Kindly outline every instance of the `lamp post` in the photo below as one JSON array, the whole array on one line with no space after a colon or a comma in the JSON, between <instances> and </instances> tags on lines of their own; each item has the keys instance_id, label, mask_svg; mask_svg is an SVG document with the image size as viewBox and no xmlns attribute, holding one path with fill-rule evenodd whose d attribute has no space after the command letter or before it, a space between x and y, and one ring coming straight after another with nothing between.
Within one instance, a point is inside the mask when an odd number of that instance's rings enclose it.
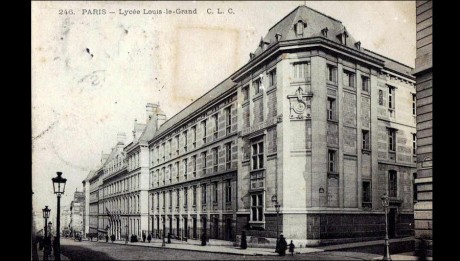
<instances>
[{"instance_id":1,"label":"lamp post","mask_svg":"<svg viewBox=\"0 0 460 261\"><path fill-rule=\"evenodd\" d=\"M57 177L52 178L54 192L57 196L57 208L56 229L56 238L55 240L57 241L55 245L56 249L54 250L55 260L59 261L61 260L60 251L60 201L61 195L63 195L65 190L65 186L67 179L60 177L62 176L62 172L57 172Z\"/></svg>"},{"instance_id":2,"label":"lamp post","mask_svg":"<svg viewBox=\"0 0 460 261\"><path fill-rule=\"evenodd\" d=\"M390 261L392 260L390 256L389 246L388 227L388 217L387 213L389 205L389 198L386 193L381 197L381 199L385 214L385 234L384 251L384 255L382 260L386 261Z\"/></svg>"},{"instance_id":3,"label":"lamp post","mask_svg":"<svg viewBox=\"0 0 460 261\"><path fill-rule=\"evenodd\" d=\"M164 216L163 221L163 230L162 243L162 247L165 247L165 219L166 219Z\"/></svg>"},{"instance_id":4,"label":"lamp post","mask_svg":"<svg viewBox=\"0 0 460 261\"><path fill-rule=\"evenodd\" d=\"M128 243L128 238L129 234L128 230L129 226L127 224L125 225L126 229L126 239L125 243Z\"/></svg>"},{"instance_id":5,"label":"lamp post","mask_svg":"<svg viewBox=\"0 0 460 261\"><path fill-rule=\"evenodd\" d=\"M276 219L276 224L277 236L276 243L275 252L278 252L279 240L279 218L280 204L279 204L277 199L277 195L276 194L272 196L271 200L275 205L275 209L277 214Z\"/></svg>"},{"instance_id":6,"label":"lamp post","mask_svg":"<svg viewBox=\"0 0 460 261\"><path fill-rule=\"evenodd\" d=\"M46 205L44 209L42 209L43 213L43 217L45 220L44 235L44 239L45 245L48 241L47 240L48 230L47 221L49 217L51 209L47 208L49 207L47 206ZM47 247L45 247L44 250L44 260L48 260L48 254Z\"/></svg>"}]
</instances>

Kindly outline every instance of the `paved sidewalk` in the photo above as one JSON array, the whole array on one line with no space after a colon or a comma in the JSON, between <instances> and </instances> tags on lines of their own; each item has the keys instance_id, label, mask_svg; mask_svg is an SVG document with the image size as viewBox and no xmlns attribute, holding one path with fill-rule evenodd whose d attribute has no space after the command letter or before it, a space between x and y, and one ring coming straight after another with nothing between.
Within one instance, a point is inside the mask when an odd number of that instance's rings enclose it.
<instances>
[{"instance_id":1,"label":"paved sidewalk","mask_svg":"<svg viewBox=\"0 0 460 261\"><path fill-rule=\"evenodd\" d=\"M319 246L316 248L321 249L322 249L326 251L330 251L355 248L377 245L381 245L385 244L383 239L381 240L365 241L361 242L357 242L341 244L323 246ZM409 241L413 241L415 237L406 237L404 238L400 238L390 239L389 242L390 244L393 243Z\"/></svg>"},{"instance_id":2,"label":"paved sidewalk","mask_svg":"<svg viewBox=\"0 0 460 261\"><path fill-rule=\"evenodd\" d=\"M39 250L37 251L39 259L40 260L44 260L44 252L43 250ZM50 261L54 261L55 259L54 253L50 254L48 260ZM65 256L61 254L61 259L62 261L66 261L71 260Z\"/></svg>"},{"instance_id":3,"label":"paved sidewalk","mask_svg":"<svg viewBox=\"0 0 460 261\"><path fill-rule=\"evenodd\" d=\"M146 247L163 248L207 252L229 254L240 255L269 256L273 255L274 256L279 255L271 248L255 248L249 247L246 249L242 249L238 247L233 246L232 242L225 241L221 242L223 240L212 240L205 246L201 246L201 241L197 240L188 240L187 242L183 241L176 240L172 240L170 244L166 243L164 248L162 245L162 239L156 239L151 241L151 243L146 242L146 243L141 242L131 243L125 243L125 241L115 241L114 243L102 241L98 241L99 243L108 244L116 244L138 246ZM325 250L314 248L296 248L296 253L300 254L318 252L322 252ZM97 241L92 241L95 243Z\"/></svg>"}]
</instances>

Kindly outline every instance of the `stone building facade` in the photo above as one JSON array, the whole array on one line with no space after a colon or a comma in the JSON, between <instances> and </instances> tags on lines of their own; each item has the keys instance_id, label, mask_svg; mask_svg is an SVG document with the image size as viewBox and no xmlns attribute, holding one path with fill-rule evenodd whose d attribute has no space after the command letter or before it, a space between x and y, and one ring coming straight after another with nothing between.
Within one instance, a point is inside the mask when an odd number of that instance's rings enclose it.
<instances>
[{"instance_id":1,"label":"stone building facade","mask_svg":"<svg viewBox=\"0 0 460 261\"><path fill-rule=\"evenodd\" d=\"M133 176L136 190L129 191L134 198L133 204L115 200L115 206L125 206L136 215L133 229L138 233L152 233L156 236L171 235L177 238L200 238L203 233L209 238L237 242L245 230L250 244L274 244L278 229L289 239L294 239L300 244L314 245L339 240L352 240L381 237L385 230L384 214L380 197L386 192L390 197L390 235L394 237L411 234L409 223L413 223L413 174L416 170L415 159L415 116L413 109L415 89L410 67L362 48L360 42L354 39L341 22L305 6L300 6L274 25L262 39L247 64L168 120L156 104L148 104L146 125L141 135L123 149L128 167L113 175L113 182L119 182L122 177ZM104 177L103 187L112 184L112 175ZM276 213L273 200L275 195L281 211Z\"/></svg>"},{"instance_id":2,"label":"stone building facade","mask_svg":"<svg viewBox=\"0 0 460 261\"><path fill-rule=\"evenodd\" d=\"M417 94L416 99L417 104L416 108L417 120L417 173L414 185L415 191L415 202L414 210L415 226L416 248L419 248L419 239L425 239L427 243L427 254L432 257L432 230L433 222L432 218L433 198L433 141L432 136L433 108L432 63L433 59L432 48L432 18L432 1L416 1L416 31L416 49L415 69L413 73L416 77Z\"/></svg>"},{"instance_id":3,"label":"stone building facade","mask_svg":"<svg viewBox=\"0 0 460 261\"><path fill-rule=\"evenodd\" d=\"M85 197L84 192L76 191L74 193L74 198L70 205L69 211L70 215L70 220L69 225L71 236L75 236L75 233L83 233L83 220L84 214L83 216L85 205Z\"/></svg>"}]
</instances>

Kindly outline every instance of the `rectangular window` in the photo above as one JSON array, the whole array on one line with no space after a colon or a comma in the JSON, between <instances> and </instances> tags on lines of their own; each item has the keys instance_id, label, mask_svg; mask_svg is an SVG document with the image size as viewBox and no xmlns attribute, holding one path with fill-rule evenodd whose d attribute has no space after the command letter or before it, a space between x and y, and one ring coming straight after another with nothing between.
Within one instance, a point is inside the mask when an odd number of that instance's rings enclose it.
<instances>
[{"instance_id":1,"label":"rectangular window","mask_svg":"<svg viewBox=\"0 0 460 261\"><path fill-rule=\"evenodd\" d=\"M184 189L184 208L187 208L188 204L188 189L186 186Z\"/></svg>"},{"instance_id":2,"label":"rectangular window","mask_svg":"<svg viewBox=\"0 0 460 261\"><path fill-rule=\"evenodd\" d=\"M416 94L412 94L412 112L413 116L416 116Z\"/></svg>"},{"instance_id":3,"label":"rectangular window","mask_svg":"<svg viewBox=\"0 0 460 261\"><path fill-rule=\"evenodd\" d=\"M179 162L176 162L175 164L176 178L176 182L179 182Z\"/></svg>"},{"instance_id":4,"label":"rectangular window","mask_svg":"<svg viewBox=\"0 0 460 261\"><path fill-rule=\"evenodd\" d=\"M173 204L172 197L172 190L169 190L169 209L171 209Z\"/></svg>"},{"instance_id":5,"label":"rectangular window","mask_svg":"<svg viewBox=\"0 0 460 261\"><path fill-rule=\"evenodd\" d=\"M197 156L195 155L193 156L192 157L192 161L193 173L192 173L194 178L196 177L197 163Z\"/></svg>"},{"instance_id":6,"label":"rectangular window","mask_svg":"<svg viewBox=\"0 0 460 261\"><path fill-rule=\"evenodd\" d=\"M396 130L394 129L388 129L388 147L389 151L395 151L396 146L395 142L396 138Z\"/></svg>"},{"instance_id":7,"label":"rectangular window","mask_svg":"<svg viewBox=\"0 0 460 261\"><path fill-rule=\"evenodd\" d=\"M328 171L331 172L336 172L336 151L332 150L328 150Z\"/></svg>"},{"instance_id":8,"label":"rectangular window","mask_svg":"<svg viewBox=\"0 0 460 261\"><path fill-rule=\"evenodd\" d=\"M276 85L277 82L276 69L273 70L268 73L269 83L269 87L277 86Z\"/></svg>"},{"instance_id":9,"label":"rectangular window","mask_svg":"<svg viewBox=\"0 0 460 261\"><path fill-rule=\"evenodd\" d=\"M171 159L172 153L172 139L169 139L168 142L168 157L169 155L168 159Z\"/></svg>"},{"instance_id":10,"label":"rectangular window","mask_svg":"<svg viewBox=\"0 0 460 261\"><path fill-rule=\"evenodd\" d=\"M361 76L362 82L362 91L367 92L369 92L369 77L365 76Z\"/></svg>"},{"instance_id":11,"label":"rectangular window","mask_svg":"<svg viewBox=\"0 0 460 261\"><path fill-rule=\"evenodd\" d=\"M395 108L395 88L391 86L388 86L388 109L390 110L394 110Z\"/></svg>"},{"instance_id":12,"label":"rectangular window","mask_svg":"<svg viewBox=\"0 0 460 261\"><path fill-rule=\"evenodd\" d=\"M218 137L218 113L217 113L213 116L214 126L214 134L213 132L214 139L215 141Z\"/></svg>"},{"instance_id":13,"label":"rectangular window","mask_svg":"<svg viewBox=\"0 0 460 261\"><path fill-rule=\"evenodd\" d=\"M176 150L176 156L180 155L179 154L179 136L178 134L175 138Z\"/></svg>"},{"instance_id":14,"label":"rectangular window","mask_svg":"<svg viewBox=\"0 0 460 261\"><path fill-rule=\"evenodd\" d=\"M332 65L327 65L327 79L330 83L331 82L337 83L337 67Z\"/></svg>"},{"instance_id":15,"label":"rectangular window","mask_svg":"<svg viewBox=\"0 0 460 261\"><path fill-rule=\"evenodd\" d=\"M297 80L308 81L310 80L310 63L306 62L298 62L300 63L295 63L293 64L294 68L293 74L293 78Z\"/></svg>"},{"instance_id":16,"label":"rectangular window","mask_svg":"<svg viewBox=\"0 0 460 261\"><path fill-rule=\"evenodd\" d=\"M166 194L165 193L167 192L163 191L162 194L163 192L163 209L165 209L166 203L166 196L165 198Z\"/></svg>"},{"instance_id":17,"label":"rectangular window","mask_svg":"<svg viewBox=\"0 0 460 261\"><path fill-rule=\"evenodd\" d=\"M251 197L251 221L255 221L258 222L263 221L263 203L264 205L263 198L263 193L259 193L261 194L252 194Z\"/></svg>"},{"instance_id":18,"label":"rectangular window","mask_svg":"<svg viewBox=\"0 0 460 261\"><path fill-rule=\"evenodd\" d=\"M412 139L413 137L412 141L413 149L413 153L415 156L416 152L416 147L417 149L416 142L416 134L412 134Z\"/></svg>"},{"instance_id":19,"label":"rectangular window","mask_svg":"<svg viewBox=\"0 0 460 261\"><path fill-rule=\"evenodd\" d=\"M227 135L231 133L232 117L231 112L232 106L229 107L225 109L226 119L226 133Z\"/></svg>"},{"instance_id":20,"label":"rectangular window","mask_svg":"<svg viewBox=\"0 0 460 261\"><path fill-rule=\"evenodd\" d=\"M230 169L231 167L231 144L230 142L225 144L225 149L226 165L226 170Z\"/></svg>"},{"instance_id":21,"label":"rectangular window","mask_svg":"<svg viewBox=\"0 0 460 261\"><path fill-rule=\"evenodd\" d=\"M382 106L383 106L383 91L381 90L379 90L379 105Z\"/></svg>"},{"instance_id":22,"label":"rectangular window","mask_svg":"<svg viewBox=\"0 0 460 261\"><path fill-rule=\"evenodd\" d=\"M157 177L156 183L157 181L157 187L159 187L159 183L160 177L159 170L156 170L157 174L156 179Z\"/></svg>"},{"instance_id":23,"label":"rectangular window","mask_svg":"<svg viewBox=\"0 0 460 261\"><path fill-rule=\"evenodd\" d=\"M264 150L263 141L258 141L260 142L253 143L252 146L252 170L262 169L264 166Z\"/></svg>"},{"instance_id":24,"label":"rectangular window","mask_svg":"<svg viewBox=\"0 0 460 261\"><path fill-rule=\"evenodd\" d=\"M184 140L184 152L187 152L188 138L188 132L187 130L183 132Z\"/></svg>"},{"instance_id":25,"label":"rectangular window","mask_svg":"<svg viewBox=\"0 0 460 261\"><path fill-rule=\"evenodd\" d=\"M254 94L256 95L260 93L261 91L261 80L260 78L255 80L254 79L253 84Z\"/></svg>"},{"instance_id":26,"label":"rectangular window","mask_svg":"<svg viewBox=\"0 0 460 261\"><path fill-rule=\"evenodd\" d=\"M217 147L213 149L213 168L214 172L217 172L218 170L218 147Z\"/></svg>"},{"instance_id":27,"label":"rectangular window","mask_svg":"<svg viewBox=\"0 0 460 261\"><path fill-rule=\"evenodd\" d=\"M184 159L183 161L184 165L183 163L184 167L184 179L187 180L188 172L188 159Z\"/></svg>"},{"instance_id":28,"label":"rectangular window","mask_svg":"<svg viewBox=\"0 0 460 261\"><path fill-rule=\"evenodd\" d=\"M336 115L335 108L336 107L335 103L335 99L329 98L327 100L327 119L330 120L335 120L336 117L334 116Z\"/></svg>"},{"instance_id":29,"label":"rectangular window","mask_svg":"<svg viewBox=\"0 0 460 261\"><path fill-rule=\"evenodd\" d=\"M343 73L343 84L346 86L355 88L355 74L349 71L344 70Z\"/></svg>"},{"instance_id":30,"label":"rectangular window","mask_svg":"<svg viewBox=\"0 0 460 261\"><path fill-rule=\"evenodd\" d=\"M196 206L197 190L196 192L197 188L196 186L193 186L193 199L192 197L193 206Z\"/></svg>"},{"instance_id":31,"label":"rectangular window","mask_svg":"<svg viewBox=\"0 0 460 261\"><path fill-rule=\"evenodd\" d=\"M243 101L247 101L249 98L249 87L247 86L245 87L243 87L242 90L243 97Z\"/></svg>"},{"instance_id":32,"label":"rectangular window","mask_svg":"<svg viewBox=\"0 0 460 261\"><path fill-rule=\"evenodd\" d=\"M202 187L202 204L206 204L207 202L207 188L206 184L203 184Z\"/></svg>"},{"instance_id":33,"label":"rectangular window","mask_svg":"<svg viewBox=\"0 0 460 261\"><path fill-rule=\"evenodd\" d=\"M180 205L180 191L178 188L176 191L176 207L179 207Z\"/></svg>"},{"instance_id":34,"label":"rectangular window","mask_svg":"<svg viewBox=\"0 0 460 261\"><path fill-rule=\"evenodd\" d=\"M193 140L192 144L192 147L193 149L196 148L196 126L194 126L191 128L192 132L192 142Z\"/></svg>"},{"instance_id":35,"label":"rectangular window","mask_svg":"<svg viewBox=\"0 0 460 261\"><path fill-rule=\"evenodd\" d=\"M413 202L417 202L418 201L417 188L417 184L415 182L417 178L417 173L413 173L412 187L413 189Z\"/></svg>"},{"instance_id":36,"label":"rectangular window","mask_svg":"<svg viewBox=\"0 0 460 261\"><path fill-rule=\"evenodd\" d=\"M207 156L207 152L206 151L202 153L202 168L203 174L206 174L207 160L206 161Z\"/></svg>"},{"instance_id":37,"label":"rectangular window","mask_svg":"<svg viewBox=\"0 0 460 261\"><path fill-rule=\"evenodd\" d=\"M163 161L161 162L165 162L165 151L166 153L165 148L165 143L163 143L162 146L162 153L163 151L162 155L162 159Z\"/></svg>"},{"instance_id":38,"label":"rectangular window","mask_svg":"<svg viewBox=\"0 0 460 261\"><path fill-rule=\"evenodd\" d=\"M172 164L168 165L169 180L169 184L173 183L172 182L172 165L170 165Z\"/></svg>"},{"instance_id":39,"label":"rectangular window","mask_svg":"<svg viewBox=\"0 0 460 261\"><path fill-rule=\"evenodd\" d=\"M225 199L227 203L231 202L231 180L226 180L225 191Z\"/></svg>"},{"instance_id":40,"label":"rectangular window","mask_svg":"<svg viewBox=\"0 0 460 261\"><path fill-rule=\"evenodd\" d=\"M371 201L371 182L369 181L363 181L362 184L362 202L365 203L371 203L372 199Z\"/></svg>"},{"instance_id":41,"label":"rectangular window","mask_svg":"<svg viewBox=\"0 0 460 261\"><path fill-rule=\"evenodd\" d=\"M166 171L165 173L166 170L164 166L162 169L163 184L164 185L166 185Z\"/></svg>"},{"instance_id":42,"label":"rectangular window","mask_svg":"<svg viewBox=\"0 0 460 261\"><path fill-rule=\"evenodd\" d=\"M393 170L390 170L388 174L388 185L389 197L397 197L397 172Z\"/></svg>"},{"instance_id":43,"label":"rectangular window","mask_svg":"<svg viewBox=\"0 0 460 261\"><path fill-rule=\"evenodd\" d=\"M218 190L217 185L218 187L218 182L214 182L212 186L213 194L212 193L213 197L213 203L217 203L218 201Z\"/></svg>"},{"instance_id":44,"label":"rectangular window","mask_svg":"<svg viewBox=\"0 0 460 261\"><path fill-rule=\"evenodd\" d=\"M369 131L367 130L362 130L362 149L367 150L371 149L370 148Z\"/></svg>"},{"instance_id":45,"label":"rectangular window","mask_svg":"<svg viewBox=\"0 0 460 261\"><path fill-rule=\"evenodd\" d=\"M206 142L207 130L207 120L203 120L202 124L203 130L203 144L207 143Z\"/></svg>"}]
</instances>

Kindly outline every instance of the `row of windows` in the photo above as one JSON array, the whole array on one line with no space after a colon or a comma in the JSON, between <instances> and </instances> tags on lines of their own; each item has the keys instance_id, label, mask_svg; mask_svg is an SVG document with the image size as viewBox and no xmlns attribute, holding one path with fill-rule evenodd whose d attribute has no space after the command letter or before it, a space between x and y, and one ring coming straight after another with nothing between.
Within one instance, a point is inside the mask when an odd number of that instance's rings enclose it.
<instances>
[{"instance_id":1,"label":"row of windows","mask_svg":"<svg viewBox=\"0 0 460 261\"><path fill-rule=\"evenodd\" d=\"M355 73L352 72L347 70L343 70L343 73L342 82L344 86L355 88ZM327 66L327 81L331 82L336 84L338 82L337 79L337 67L329 64ZM364 92L370 92L369 77L367 76L361 75L361 90Z\"/></svg>"},{"instance_id":2,"label":"row of windows","mask_svg":"<svg viewBox=\"0 0 460 261\"><path fill-rule=\"evenodd\" d=\"M175 149L175 156L180 156L180 144L179 140L180 136L176 135L173 139L168 139L167 143L163 143L155 148L151 148L150 153L150 158L151 166L155 166L160 164L160 160L161 158L161 163L167 160L166 156L169 155L168 159L171 159L173 155L172 151ZM184 142L183 150L185 154L188 150L188 148L194 149L196 148L197 134L197 126L193 126L190 128L192 141L189 143L188 139L189 134L188 130L183 131L182 135ZM225 108L225 125L226 135L229 135L231 133L232 121L232 110L233 106L228 106L230 107ZM210 117L214 127L213 130L213 135L215 141L218 138L219 128L219 112ZM202 136L203 145L207 144L207 138L208 134L207 131L209 127L208 124L208 119L201 120ZM174 139L174 149L173 148L173 141Z\"/></svg>"},{"instance_id":3,"label":"row of windows","mask_svg":"<svg viewBox=\"0 0 460 261\"><path fill-rule=\"evenodd\" d=\"M139 188L139 174L131 176L130 176L106 186L102 189L103 191L103 195L106 196L112 195L118 193L130 191L134 190Z\"/></svg>"},{"instance_id":4,"label":"row of windows","mask_svg":"<svg viewBox=\"0 0 460 261\"><path fill-rule=\"evenodd\" d=\"M392 128L388 128L388 133L387 131L388 137L388 150L391 152L396 152L396 134L397 130ZM416 134L412 134L412 152L415 156L416 152L417 145L416 142Z\"/></svg>"},{"instance_id":5,"label":"row of windows","mask_svg":"<svg viewBox=\"0 0 460 261\"><path fill-rule=\"evenodd\" d=\"M182 175L182 180L189 180L189 158L186 158L181 161L182 167L182 174L179 167L179 161L174 163L175 176L173 179L172 167L172 163L165 167L156 170L156 174L151 170L150 177L150 183L151 187L158 187L161 185L172 184L174 180L174 182L178 182L181 180L180 177ZM231 146L232 142L228 142L223 145L225 152L225 169L228 170L231 168L231 162L232 158L231 153ZM217 173L218 169L219 147L215 147L211 149L212 155L212 171ZM208 151L203 151L200 155L201 159L201 163L202 173L206 175L207 167L208 169L207 162ZM193 155L190 157L192 169L191 177L196 179L197 173L197 155ZM166 170L169 174L169 180L166 180Z\"/></svg>"},{"instance_id":6,"label":"row of windows","mask_svg":"<svg viewBox=\"0 0 460 261\"><path fill-rule=\"evenodd\" d=\"M155 194L151 194L151 202L152 206L156 206L157 211L159 211L160 205L160 193L163 200L162 209L165 209L166 205L166 194L168 194L169 202L168 207L172 210L173 205L178 208L181 202L180 189L172 189L168 191L157 192L155 201ZM212 182L210 185L204 184L201 185L201 204L206 206L208 198L207 196L208 192L208 189L210 189L211 200L213 204L217 204L219 199L218 186L219 182ZM224 200L227 204L232 202L232 184L230 179L224 181ZM197 206L197 185L191 186L192 194L192 206ZM183 189L183 196L182 201L184 207L187 207L189 203L188 194L188 189ZM173 194L175 194L175 202L173 202Z\"/></svg>"},{"instance_id":7,"label":"row of windows","mask_svg":"<svg viewBox=\"0 0 460 261\"><path fill-rule=\"evenodd\" d=\"M99 212L102 213L108 214L119 213L139 213L140 209L140 204L139 195L135 196L123 197L122 198L112 199L107 201L103 201L102 204L99 204Z\"/></svg>"}]
</instances>

